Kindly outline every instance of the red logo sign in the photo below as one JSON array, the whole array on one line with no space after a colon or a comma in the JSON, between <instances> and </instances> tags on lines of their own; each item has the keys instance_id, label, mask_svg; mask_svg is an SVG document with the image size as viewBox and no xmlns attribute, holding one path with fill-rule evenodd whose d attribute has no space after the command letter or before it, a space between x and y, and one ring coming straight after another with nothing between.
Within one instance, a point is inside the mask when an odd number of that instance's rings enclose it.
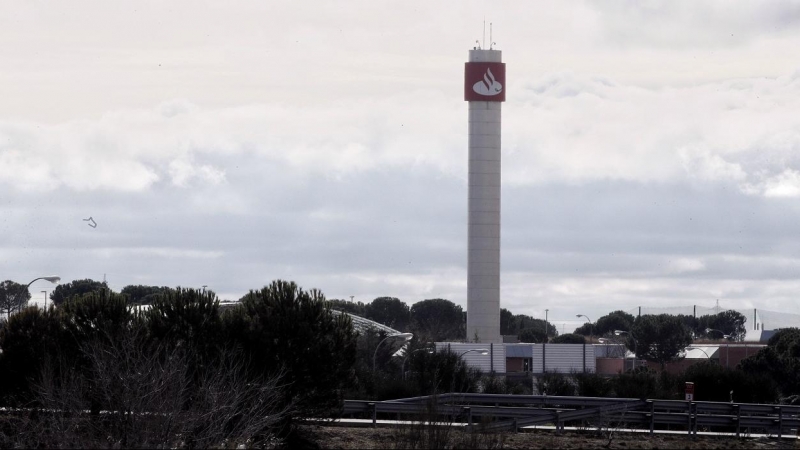
<instances>
[{"instance_id":1,"label":"red logo sign","mask_svg":"<svg viewBox=\"0 0 800 450\"><path fill-rule=\"evenodd\" d=\"M465 64L465 82L464 89L466 101L492 101L501 102L505 101L505 63L469 62Z\"/></svg>"}]
</instances>

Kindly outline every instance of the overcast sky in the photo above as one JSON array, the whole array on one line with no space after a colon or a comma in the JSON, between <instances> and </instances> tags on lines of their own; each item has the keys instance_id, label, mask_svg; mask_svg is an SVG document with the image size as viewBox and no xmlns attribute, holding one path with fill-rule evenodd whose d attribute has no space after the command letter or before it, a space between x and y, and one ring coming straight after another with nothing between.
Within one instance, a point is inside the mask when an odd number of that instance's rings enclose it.
<instances>
[{"instance_id":1,"label":"overcast sky","mask_svg":"<svg viewBox=\"0 0 800 450\"><path fill-rule=\"evenodd\" d=\"M0 278L25 283L41 275L60 275L64 281L106 278L115 291L129 284L207 287L232 300L277 278L320 289L329 297L369 301L378 296L395 296L410 304L428 298L446 298L466 307L467 105L463 100L463 64L476 40L483 40L483 21L493 22L493 38L507 65L507 101L503 104L502 307L558 322L584 313L594 320L612 310L652 306L704 305L797 312L800 274L800 1L419 2L193 2L5 1L0 6ZM53 285L39 281L30 289L35 298Z\"/></svg>"}]
</instances>

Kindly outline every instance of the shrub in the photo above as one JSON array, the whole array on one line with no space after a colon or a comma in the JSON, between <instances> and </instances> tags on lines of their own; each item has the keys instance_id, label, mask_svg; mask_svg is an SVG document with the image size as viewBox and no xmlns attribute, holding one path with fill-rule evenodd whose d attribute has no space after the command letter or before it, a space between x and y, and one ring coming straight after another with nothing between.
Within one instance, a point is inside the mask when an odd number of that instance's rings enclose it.
<instances>
[{"instance_id":1,"label":"shrub","mask_svg":"<svg viewBox=\"0 0 800 450\"><path fill-rule=\"evenodd\" d=\"M643 368L638 369L619 374L612 382L613 389L617 397L624 398L636 398L643 399L652 398L658 393L658 384L655 372L649 371Z\"/></svg>"},{"instance_id":2,"label":"shrub","mask_svg":"<svg viewBox=\"0 0 800 450\"><path fill-rule=\"evenodd\" d=\"M410 369L408 380L417 385L416 391L421 395L428 395L446 392L477 392L479 381L482 375L481 370L474 368L469 368L455 353L447 351L441 351L436 353L418 352L411 355L407 365Z\"/></svg>"},{"instance_id":3,"label":"shrub","mask_svg":"<svg viewBox=\"0 0 800 450\"><path fill-rule=\"evenodd\" d=\"M735 401L742 402L773 403L777 397L776 387L767 374L749 373L739 370L725 368L716 363L704 362L688 367L679 378L681 386L686 382L693 382L695 386L695 398L700 401L712 401L729 402L732 397Z\"/></svg>"},{"instance_id":4,"label":"shrub","mask_svg":"<svg viewBox=\"0 0 800 450\"><path fill-rule=\"evenodd\" d=\"M577 392L579 396L598 397L608 397L612 390L612 382L608 377L594 373L583 373L579 372L572 375L577 385Z\"/></svg>"},{"instance_id":5,"label":"shrub","mask_svg":"<svg viewBox=\"0 0 800 450\"><path fill-rule=\"evenodd\" d=\"M35 415L11 436L5 437L17 446L97 448L110 446L120 448L158 448L181 447L202 448L260 444L272 438L274 427L290 412L280 401L280 378L249 377L241 355L222 352L215 369L203 371L197 378L190 373L186 351L180 346L153 345L146 337L143 329L131 329L117 334L114 339L96 337L81 346L82 355L94 377L91 383L85 383L81 375L65 358L55 357L47 361L34 387L37 401L49 413ZM106 414L93 417L82 413L96 402L102 403Z\"/></svg>"},{"instance_id":6,"label":"shrub","mask_svg":"<svg viewBox=\"0 0 800 450\"><path fill-rule=\"evenodd\" d=\"M507 387L505 382L502 378L491 375L489 376L485 376L481 378L482 393L489 394L507 394Z\"/></svg>"},{"instance_id":7,"label":"shrub","mask_svg":"<svg viewBox=\"0 0 800 450\"><path fill-rule=\"evenodd\" d=\"M575 383L570 375L556 372L545 372L542 374L537 376L536 381L538 392L543 395L564 396L576 396L576 387Z\"/></svg>"}]
</instances>

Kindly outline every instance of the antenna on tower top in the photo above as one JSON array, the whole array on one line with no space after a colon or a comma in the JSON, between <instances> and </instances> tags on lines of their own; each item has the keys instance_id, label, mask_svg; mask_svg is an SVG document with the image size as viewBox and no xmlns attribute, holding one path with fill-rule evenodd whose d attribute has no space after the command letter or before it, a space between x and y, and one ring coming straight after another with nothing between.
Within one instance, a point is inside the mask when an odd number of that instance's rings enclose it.
<instances>
[{"instance_id":1,"label":"antenna on tower top","mask_svg":"<svg viewBox=\"0 0 800 450\"><path fill-rule=\"evenodd\" d=\"M488 49L492 50L493 48L494 42L492 40L492 24L490 21L490 48Z\"/></svg>"},{"instance_id":2,"label":"antenna on tower top","mask_svg":"<svg viewBox=\"0 0 800 450\"><path fill-rule=\"evenodd\" d=\"M482 44L482 48L485 48L486 34L486 29L485 25L486 25L485 19L484 17L483 26L483 33Z\"/></svg>"}]
</instances>

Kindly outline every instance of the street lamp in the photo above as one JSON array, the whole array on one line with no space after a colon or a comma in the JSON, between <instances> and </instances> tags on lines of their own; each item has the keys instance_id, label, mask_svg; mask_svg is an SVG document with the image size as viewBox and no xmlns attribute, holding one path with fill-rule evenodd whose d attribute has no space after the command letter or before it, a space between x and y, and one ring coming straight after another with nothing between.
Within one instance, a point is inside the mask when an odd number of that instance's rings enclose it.
<instances>
[{"instance_id":1,"label":"street lamp","mask_svg":"<svg viewBox=\"0 0 800 450\"><path fill-rule=\"evenodd\" d=\"M44 294L44 307L46 310L47 296L47 290L43 290L40 292Z\"/></svg>"},{"instance_id":2,"label":"street lamp","mask_svg":"<svg viewBox=\"0 0 800 450\"><path fill-rule=\"evenodd\" d=\"M637 340L632 332L621 330L614 330L614 334L618 336L623 335L629 335L634 342L634 355L633 368L635 369L636 365L636 361L638 357L638 344Z\"/></svg>"},{"instance_id":3,"label":"street lamp","mask_svg":"<svg viewBox=\"0 0 800 450\"><path fill-rule=\"evenodd\" d=\"M489 349L484 348L481 348L477 349L471 349L463 352L459 354L459 361L461 361L461 359L464 355L468 353L475 352L479 353L481 355L486 355L490 354Z\"/></svg>"},{"instance_id":4,"label":"street lamp","mask_svg":"<svg viewBox=\"0 0 800 450\"><path fill-rule=\"evenodd\" d=\"M587 316L583 314L578 314L575 316L579 318L581 317L585 318L588 322L590 326L590 343L594 342L593 341L593 324L590 318Z\"/></svg>"},{"instance_id":5,"label":"street lamp","mask_svg":"<svg viewBox=\"0 0 800 450\"><path fill-rule=\"evenodd\" d=\"M23 293L28 291L29 287L35 282L39 280L45 280L50 282L54 284L56 284L62 279L58 276L46 276L44 277L39 277L34 279L27 284L24 288L25 289L20 290L19 294L23 294ZM45 297L45 301L46 303L46 299Z\"/></svg>"},{"instance_id":6,"label":"street lamp","mask_svg":"<svg viewBox=\"0 0 800 450\"><path fill-rule=\"evenodd\" d=\"M732 338L732 335L728 334L726 334L722 331L717 329L707 328L705 330L706 334L708 334L712 332L713 331L719 332L722 336L723 338L728 339Z\"/></svg>"},{"instance_id":7,"label":"street lamp","mask_svg":"<svg viewBox=\"0 0 800 450\"><path fill-rule=\"evenodd\" d=\"M489 349L483 348L479 348L481 349L471 349L464 352L459 355L459 358L463 357L466 354L472 352L477 352L481 355L488 355L489 353Z\"/></svg>"},{"instance_id":8,"label":"street lamp","mask_svg":"<svg viewBox=\"0 0 800 450\"><path fill-rule=\"evenodd\" d=\"M717 329L707 328L705 330L706 334L708 334L713 331L720 332L718 333L722 334L723 338L727 340L726 345L726 368L730 367L729 366L729 350L730 340L733 336L729 334L726 334L722 331Z\"/></svg>"},{"instance_id":9,"label":"street lamp","mask_svg":"<svg viewBox=\"0 0 800 450\"><path fill-rule=\"evenodd\" d=\"M583 314L577 314L576 317L579 318L583 317L587 320L590 326L590 345L592 345L593 341L593 327L591 319L587 316ZM585 340L583 345L584 355L584 359L583 364L584 372L586 372L586 368L585 353L586 351ZM594 352L594 347L592 347L592 351L593 353L592 357L595 357Z\"/></svg>"},{"instance_id":10,"label":"street lamp","mask_svg":"<svg viewBox=\"0 0 800 450\"><path fill-rule=\"evenodd\" d=\"M401 371L403 380L405 380L405 368L406 362L411 355L417 352L423 351L427 351L428 354L433 354L435 349L431 348L419 348L421 349L414 350L406 355L403 360L403 362L401 367Z\"/></svg>"},{"instance_id":11,"label":"street lamp","mask_svg":"<svg viewBox=\"0 0 800 450\"><path fill-rule=\"evenodd\" d=\"M407 341L413 338L413 333L398 333L389 335L379 342L379 343L376 347L373 357L373 374L376 369L376 362L377 352L380 347L385 341L390 339L395 340L402 340Z\"/></svg>"},{"instance_id":12,"label":"street lamp","mask_svg":"<svg viewBox=\"0 0 800 450\"><path fill-rule=\"evenodd\" d=\"M549 309L546 309L545 312L546 312L545 331L545 343L548 342L549 332L549 322L548 317Z\"/></svg>"}]
</instances>

